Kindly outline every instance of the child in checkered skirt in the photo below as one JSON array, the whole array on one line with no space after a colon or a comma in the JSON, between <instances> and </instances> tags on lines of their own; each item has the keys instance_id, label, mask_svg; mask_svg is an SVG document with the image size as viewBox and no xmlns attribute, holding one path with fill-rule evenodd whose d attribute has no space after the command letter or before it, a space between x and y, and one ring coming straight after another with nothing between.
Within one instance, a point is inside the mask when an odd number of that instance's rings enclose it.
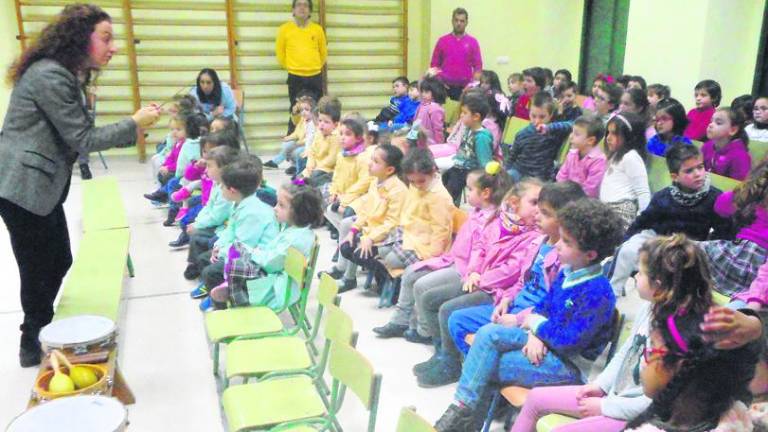
<instances>
[{"instance_id":1,"label":"child in checkered skirt","mask_svg":"<svg viewBox=\"0 0 768 432\"><path fill-rule=\"evenodd\" d=\"M701 244L708 256L716 291L730 297L749 290L750 285L757 276L759 267L764 264L768 255L768 162L764 162L752 170L747 180L733 191L724 192L715 202L715 210L720 216L732 218L739 230L734 240L717 240L702 242Z\"/></svg>"}]
</instances>

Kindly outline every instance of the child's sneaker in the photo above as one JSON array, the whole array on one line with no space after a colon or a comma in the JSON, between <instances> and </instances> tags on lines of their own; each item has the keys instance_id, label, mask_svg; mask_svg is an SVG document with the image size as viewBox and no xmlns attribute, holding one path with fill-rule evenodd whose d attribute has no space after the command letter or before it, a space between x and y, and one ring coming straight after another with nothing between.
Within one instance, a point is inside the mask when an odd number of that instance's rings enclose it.
<instances>
[{"instance_id":1,"label":"child's sneaker","mask_svg":"<svg viewBox=\"0 0 768 432\"><path fill-rule=\"evenodd\" d=\"M263 164L263 167L266 168L274 169L278 168L278 166L274 161L270 160Z\"/></svg>"},{"instance_id":2,"label":"child's sneaker","mask_svg":"<svg viewBox=\"0 0 768 432\"><path fill-rule=\"evenodd\" d=\"M191 196L191 192L187 189L183 187L177 191L171 194L171 199L175 202L181 202L187 199Z\"/></svg>"},{"instance_id":3,"label":"child's sneaker","mask_svg":"<svg viewBox=\"0 0 768 432\"><path fill-rule=\"evenodd\" d=\"M209 297L204 298L199 305L199 309L203 312L206 312L213 309L213 305L212 301Z\"/></svg>"},{"instance_id":4,"label":"child's sneaker","mask_svg":"<svg viewBox=\"0 0 768 432\"><path fill-rule=\"evenodd\" d=\"M180 221L185 217L189 210L188 208L180 208L174 220L178 222L179 221Z\"/></svg>"},{"instance_id":5,"label":"child's sneaker","mask_svg":"<svg viewBox=\"0 0 768 432\"><path fill-rule=\"evenodd\" d=\"M208 297L209 293L207 287L202 283L201 283L190 293L190 297L193 299L201 299L207 297Z\"/></svg>"},{"instance_id":6,"label":"child's sneaker","mask_svg":"<svg viewBox=\"0 0 768 432\"><path fill-rule=\"evenodd\" d=\"M176 240L169 242L169 247L176 248L180 248L185 246L189 244L189 240L190 240L189 236L185 231L181 231L178 238Z\"/></svg>"}]
</instances>

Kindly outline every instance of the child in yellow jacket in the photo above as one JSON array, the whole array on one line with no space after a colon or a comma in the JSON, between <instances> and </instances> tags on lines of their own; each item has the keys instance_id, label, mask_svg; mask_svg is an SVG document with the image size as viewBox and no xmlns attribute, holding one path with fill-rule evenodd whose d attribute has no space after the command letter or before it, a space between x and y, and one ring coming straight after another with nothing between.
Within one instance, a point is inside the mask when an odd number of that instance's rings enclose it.
<instances>
[{"instance_id":1,"label":"child in yellow jacket","mask_svg":"<svg viewBox=\"0 0 768 432\"><path fill-rule=\"evenodd\" d=\"M341 115L341 103L336 97L326 96L320 99L317 109L318 133L315 134L314 139L306 148L305 152L306 158L306 167L298 175L308 180L313 186L321 188L332 180L338 154L341 149L341 137L338 126Z\"/></svg>"},{"instance_id":2,"label":"child in yellow jacket","mask_svg":"<svg viewBox=\"0 0 768 432\"><path fill-rule=\"evenodd\" d=\"M304 95L299 98L293 108L294 112L298 113L300 118L293 132L283 138L280 153L270 160L263 164L265 168L278 168L281 163L286 160L293 162L295 153L300 152L303 147L308 143L312 143L316 134L316 128L313 119L313 113L316 103L313 97L308 95ZM286 174L291 175L296 174L296 167L290 167L286 170Z\"/></svg>"},{"instance_id":3,"label":"child in yellow jacket","mask_svg":"<svg viewBox=\"0 0 768 432\"><path fill-rule=\"evenodd\" d=\"M335 169L328 193L328 205L325 215L329 223L337 230L342 219L357 214L363 202L363 196L367 193L372 179L369 174L368 169L373 149L366 147L364 137L365 124L355 117L349 117L341 121L341 152L337 155Z\"/></svg>"},{"instance_id":4,"label":"child in yellow jacket","mask_svg":"<svg viewBox=\"0 0 768 432\"><path fill-rule=\"evenodd\" d=\"M351 290L357 286L356 275L357 263L377 255L377 246L386 243L395 232L400 221L401 211L404 205L407 192L407 187L399 177L403 155L399 148L389 144L385 144L374 147L373 156L369 166L369 173L373 179L364 200L364 204L359 207L357 215L342 220L340 230L340 256L338 262L328 273L335 279L342 279L339 292Z\"/></svg>"}]
</instances>

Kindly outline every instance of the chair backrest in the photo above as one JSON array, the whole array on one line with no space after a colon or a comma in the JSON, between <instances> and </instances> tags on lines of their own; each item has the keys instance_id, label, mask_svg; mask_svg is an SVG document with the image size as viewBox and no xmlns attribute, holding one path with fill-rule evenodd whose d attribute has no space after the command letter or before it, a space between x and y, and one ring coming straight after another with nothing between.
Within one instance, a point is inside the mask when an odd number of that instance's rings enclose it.
<instances>
[{"instance_id":1,"label":"chair backrest","mask_svg":"<svg viewBox=\"0 0 768 432\"><path fill-rule=\"evenodd\" d=\"M723 191L730 191L735 189L743 183L738 180L716 174L710 172L711 185Z\"/></svg>"},{"instance_id":2,"label":"chair backrest","mask_svg":"<svg viewBox=\"0 0 768 432\"><path fill-rule=\"evenodd\" d=\"M671 185L672 181L667 167L665 158L653 155L650 155L648 159L648 177L650 190L652 194L662 189Z\"/></svg>"},{"instance_id":3,"label":"chair backrest","mask_svg":"<svg viewBox=\"0 0 768 432\"><path fill-rule=\"evenodd\" d=\"M381 374L376 374L370 361L349 344L341 343L332 343L329 365L330 374L333 378L333 385L331 394L332 404L336 412L341 408L340 397L343 393L342 387L351 389L369 412L369 422L367 431L371 432L375 431L375 427L381 384Z\"/></svg>"},{"instance_id":4,"label":"chair backrest","mask_svg":"<svg viewBox=\"0 0 768 432\"><path fill-rule=\"evenodd\" d=\"M405 406L401 411L397 426L396 432L435 432L435 430L431 424L412 409Z\"/></svg>"},{"instance_id":5,"label":"chair backrest","mask_svg":"<svg viewBox=\"0 0 768 432\"><path fill-rule=\"evenodd\" d=\"M324 307L327 307L335 304L339 288L338 283L331 276L324 272L321 276L317 294L318 304ZM308 274L312 275L312 272Z\"/></svg>"},{"instance_id":6,"label":"chair backrest","mask_svg":"<svg viewBox=\"0 0 768 432\"><path fill-rule=\"evenodd\" d=\"M717 305L722 306L726 306L731 300L729 297L714 290L712 290L712 294L713 302Z\"/></svg>"},{"instance_id":7,"label":"chair backrest","mask_svg":"<svg viewBox=\"0 0 768 432\"><path fill-rule=\"evenodd\" d=\"M606 357L606 362L610 361L615 353L618 347L621 335L625 320L624 314L620 313L618 309L615 309L612 317L612 321L610 345L609 350Z\"/></svg>"},{"instance_id":8,"label":"chair backrest","mask_svg":"<svg viewBox=\"0 0 768 432\"><path fill-rule=\"evenodd\" d=\"M452 219L453 235L456 235L465 222L468 220L468 216L467 212L459 208L455 208L453 212Z\"/></svg>"},{"instance_id":9,"label":"chair backrest","mask_svg":"<svg viewBox=\"0 0 768 432\"><path fill-rule=\"evenodd\" d=\"M530 123L529 121L515 116L510 116L507 120L502 138L502 142L511 145L514 143L514 139L516 134Z\"/></svg>"},{"instance_id":10,"label":"chair backrest","mask_svg":"<svg viewBox=\"0 0 768 432\"><path fill-rule=\"evenodd\" d=\"M460 103L451 99L447 99L444 105L445 117L445 123L448 125L453 125L459 117L460 107Z\"/></svg>"},{"instance_id":11,"label":"chair backrest","mask_svg":"<svg viewBox=\"0 0 768 432\"><path fill-rule=\"evenodd\" d=\"M326 305L326 318L324 332L325 338L332 343L340 343L352 345L353 339L353 320L346 312L334 304Z\"/></svg>"},{"instance_id":12,"label":"chair backrest","mask_svg":"<svg viewBox=\"0 0 768 432\"><path fill-rule=\"evenodd\" d=\"M754 141L750 140L749 145L749 152L751 156L752 160L752 167L756 166L763 161L768 153L768 142Z\"/></svg>"},{"instance_id":13,"label":"chair backrest","mask_svg":"<svg viewBox=\"0 0 768 432\"><path fill-rule=\"evenodd\" d=\"M284 270L287 276L285 292L285 297L281 311L289 307L290 299L294 283L302 292L302 297L304 294L305 280L307 277L307 259L300 251L293 247L290 247L287 251L284 266Z\"/></svg>"}]
</instances>

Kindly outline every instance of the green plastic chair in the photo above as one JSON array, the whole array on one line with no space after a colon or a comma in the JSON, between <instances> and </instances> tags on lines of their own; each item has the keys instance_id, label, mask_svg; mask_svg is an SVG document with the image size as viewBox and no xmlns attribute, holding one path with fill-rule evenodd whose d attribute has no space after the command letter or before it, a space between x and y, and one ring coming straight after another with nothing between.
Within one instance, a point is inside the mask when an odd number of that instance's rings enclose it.
<instances>
[{"instance_id":1,"label":"green plastic chair","mask_svg":"<svg viewBox=\"0 0 768 432\"><path fill-rule=\"evenodd\" d=\"M381 376L375 373L371 363L361 354L348 344L340 343L332 343L328 370L333 378L330 403L326 409L323 399L310 376L301 375L266 377L258 382L229 387L223 392L222 401L230 432L265 429L275 431L313 430L306 427L322 428L321 430L342 430L336 417L342 404L344 389L349 388L358 398L369 412L368 431L375 432L375 427L381 383Z\"/></svg>"},{"instance_id":2,"label":"green plastic chair","mask_svg":"<svg viewBox=\"0 0 768 432\"><path fill-rule=\"evenodd\" d=\"M515 135L521 130L531 123L527 120L513 116L508 118L506 123L502 137L502 142L507 144L511 146L514 142Z\"/></svg>"},{"instance_id":3,"label":"green plastic chair","mask_svg":"<svg viewBox=\"0 0 768 432\"><path fill-rule=\"evenodd\" d=\"M760 162L762 162L768 152L768 142L754 141L750 140L749 145L749 152L751 156L752 160L752 165L753 167L757 166Z\"/></svg>"},{"instance_id":4,"label":"green plastic chair","mask_svg":"<svg viewBox=\"0 0 768 432\"><path fill-rule=\"evenodd\" d=\"M738 180L727 177L712 173L710 174L711 185L723 191L730 191L735 189L743 183L739 180Z\"/></svg>"},{"instance_id":5,"label":"green plastic chair","mask_svg":"<svg viewBox=\"0 0 768 432\"><path fill-rule=\"evenodd\" d=\"M316 364L308 349L312 341L296 336L258 337L252 338L248 336L234 340L228 347L225 380L225 385L228 386L231 379L235 377L243 377L246 384L251 377L257 377L274 372L288 372L297 371L308 372L316 379L321 379L325 369L332 342L353 343L353 323L351 317L334 304L338 290L337 282L327 274L323 274L318 294L319 304L315 322L319 322L326 308L327 316L324 327L325 342L321 355Z\"/></svg>"},{"instance_id":6,"label":"green plastic chair","mask_svg":"<svg viewBox=\"0 0 768 432\"><path fill-rule=\"evenodd\" d=\"M412 408L404 407L401 411L397 426L396 432L435 432L434 427L426 420L415 412Z\"/></svg>"},{"instance_id":7,"label":"green plastic chair","mask_svg":"<svg viewBox=\"0 0 768 432\"><path fill-rule=\"evenodd\" d=\"M653 155L650 155L648 161L649 164L648 169L648 177L650 190L652 194L657 192L662 189L671 185L672 181L666 162L665 158Z\"/></svg>"},{"instance_id":8,"label":"green plastic chair","mask_svg":"<svg viewBox=\"0 0 768 432\"><path fill-rule=\"evenodd\" d=\"M219 371L220 344L228 344L237 337L241 336L262 334L271 335L285 334L286 330L278 314L287 310L293 282L304 290L307 276L307 260L301 252L294 248L289 248L285 260L285 271L288 276L286 283L286 296L283 304L279 310L273 310L265 306L241 307L209 312L205 314L205 325L207 334L210 341L214 346L213 352L214 360L214 375L218 375ZM290 331L298 331L298 326Z\"/></svg>"},{"instance_id":9,"label":"green plastic chair","mask_svg":"<svg viewBox=\"0 0 768 432\"><path fill-rule=\"evenodd\" d=\"M460 103L451 99L447 99L444 105L445 123L448 125L452 125L458 120L460 112Z\"/></svg>"},{"instance_id":10,"label":"green plastic chair","mask_svg":"<svg viewBox=\"0 0 768 432\"><path fill-rule=\"evenodd\" d=\"M311 275L315 274L315 269L319 252L319 242L317 236L315 235L314 241L309 260L305 279L300 293L300 297L299 301L288 308L289 313L294 321L304 333L306 337L310 338L310 332L312 325L306 315L306 307L308 302L308 298L313 279ZM316 350L313 350L313 355L317 354Z\"/></svg>"}]
</instances>

